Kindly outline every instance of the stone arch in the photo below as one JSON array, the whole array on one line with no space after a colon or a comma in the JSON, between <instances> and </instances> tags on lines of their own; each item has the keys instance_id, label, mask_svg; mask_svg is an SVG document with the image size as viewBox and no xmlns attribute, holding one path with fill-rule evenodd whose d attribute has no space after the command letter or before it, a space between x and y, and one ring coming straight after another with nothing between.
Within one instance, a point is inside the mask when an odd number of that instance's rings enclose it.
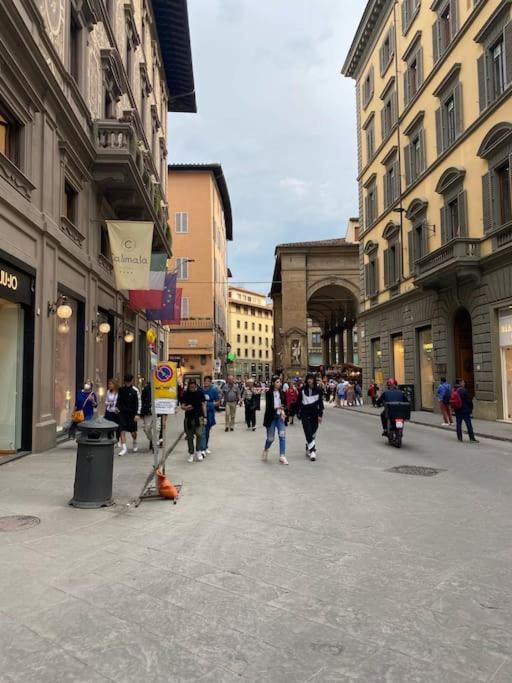
<instances>
[{"instance_id":1,"label":"stone arch","mask_svg":"<svg viewBox=\"0 0 512 683\"><path fill-rule=\"evenodd\" d=\"M460 182L464 179L466 172L464 168L460 167L450 167L443 172L436 186L435 191L439 194L445 194L447 190L455 184Z\"/></svg>"},{"instance_id":2,"label":"stone arch","mask_svg":"<svg viewBox=\"0 0 512 683\"><path fill-rule=\"evenodd\" d=\"M325 287L332 286L339 286L349 291L353 295L356 302L359 302L359 289L356 283L350 281L350 280L337 276L331 276L320 280L318 280L308 286L307 291L307 301L308 303L316 292Z\"/></svg>"}]
</instances>

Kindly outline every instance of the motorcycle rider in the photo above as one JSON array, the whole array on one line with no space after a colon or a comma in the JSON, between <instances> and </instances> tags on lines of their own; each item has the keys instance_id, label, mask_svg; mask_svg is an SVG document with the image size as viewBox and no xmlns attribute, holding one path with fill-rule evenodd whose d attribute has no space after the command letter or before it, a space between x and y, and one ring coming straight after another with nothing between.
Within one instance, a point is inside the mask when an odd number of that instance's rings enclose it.
<instances>
[{"instance_id":1,"label":"motorcycle rider","mask_svg":"<svg viewBox=\"0 0 512 683\"><path fill-rule=\"evenodd\" d=\"M398 388L398 383L396 379L391 378L386 381L387 388L380 396L376 403L378 407L384 406L384 409L381 414L381 420L383 429L382 436L388 436L387 423L388 418L387 413L386 404L392 402L407 402L404 392Z\"/></svg>"}]
</instances>

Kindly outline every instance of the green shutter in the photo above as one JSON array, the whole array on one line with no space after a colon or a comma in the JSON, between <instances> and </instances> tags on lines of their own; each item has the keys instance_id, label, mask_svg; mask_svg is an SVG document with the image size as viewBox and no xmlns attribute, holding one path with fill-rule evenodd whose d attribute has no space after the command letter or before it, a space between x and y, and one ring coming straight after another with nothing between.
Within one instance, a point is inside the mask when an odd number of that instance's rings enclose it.
<instances>
[{"instance_id":1,"label":"green shutter","mask_svg":"<svg viewBox=\"0 0 512 683\"><path fill-rule=\"evenodd\" d=\"M414 273L414 231L415 230L411 229L408 234L408 250L409 268L409 272L412 276Z\"/></svg>"},{"instance_id":2,"label":"green shutter","mask_svg":"<svg viewBox=\"0 0 512 683\"><path fill-rule=\"evenodd\" d=\"M405 178L407 188L411 184L412 180L412 161L411 159L412 145L407 145L404 149Z\"/></svg>"},{"instance_id":3,"label":"green shutter","mask_svg":"<svg viewBox=\"0 0 512 683\"><path fill-rule=\"evenodd\" d=\"M453 94L454 100L455 116L456 136L457 138L462 134L463 130L463 110L462 91L462 87L461 83L457 83L454 89Z\"/></svg>"},{"instance_id":4,"label":"green shutter","mask_svg":"<svg viewBox=\"0 0 512 683\"><path fill-rule=\"evenodd\" d=\"M512 84L512 21L509 21L504 27L503 34L504 38L505 54L505 81L508 85Z\"/></svg>"},{"instance_id":5,"label":"green shutter","mask_svg":"<svg viewBox=\"0 0 512 683\"><path fill-rule=\"evenodd\" d=\"M403 35L405 35L409 26L410 16L410 0L403 0L401 9L402 11L401 15L402 17L402 31Z\"/></svg>"},{"instance_id":6,"label":"green shutter","mask_svg":"<svg viewBox=\"0 0 512 683\"><path fill-rule=\"evenodd\" d=\"M457 199L458 213L458 221L459 225L460 237L466 237L468 233L467 224L467 195L466 191L461 191L458 195Z\"/></svg>"},{"instance_id":7,"label":"green shutter","mask_svg":"<svg viewBox=\"0 0 512 683\"><path fill-rule=\"evenodd\" d=\"M493 204L492 181L492 172L489 172L482 177L482 197L483 219L483 223L484 231L490 231L493 227Z\"/></svg>"},{"instance_id":8,"label":"green shutter","mask_svg":"<svg viewBox=\"0 0 512 683\"><path fill-rule=\"evenodd\" d=\"M436 130L437 156L440 156L443 151L443 139L442 112L441 107L436 110L435 114Z\"/></svg>"},{"instance_id":9,"label":"green shutter","mask_svg":"<svg viewBox=\"0 0 512 683\"><path fill-rule=\"evenodd\" d=\"M487 67L486 52L478 58L477 63L478 80L479 100L479 108L481 113L486 107L488 103L487 82Z\"/></svg>"},{"instance_id":10,"label":"green shutter","mask_svg":"<svg viewBox=\"0 0 512 683\"><path fill-rule=\"evenodd\" d=\"M410 91L410 70L408 66L406 66L404 73L404 106L408 105L411 98Z\"/></svg>"},{"instance_id":11,"label":"green shutter","mask_svg":"<svg viewBox=\"0 0 512 683\"><path fill-rule=\"evenodd\" d=\"M447 205L441 207L440 215L441 229L441 243L442 245L446 244L449 240L451 236L451 232L449 224L449 213Z\"/></svg>"},{"instance_id":12,"label":"green shutter","mask_svg":"<svg viewBox=\"0 0 512 683\"><path fill-rule=\"evenodd\" d=\"M441 22L437 19L433 25L432 29L433 47L433 54L434 64L438 62L440 58L441 54Z\"/></svg>"}]
</instances>

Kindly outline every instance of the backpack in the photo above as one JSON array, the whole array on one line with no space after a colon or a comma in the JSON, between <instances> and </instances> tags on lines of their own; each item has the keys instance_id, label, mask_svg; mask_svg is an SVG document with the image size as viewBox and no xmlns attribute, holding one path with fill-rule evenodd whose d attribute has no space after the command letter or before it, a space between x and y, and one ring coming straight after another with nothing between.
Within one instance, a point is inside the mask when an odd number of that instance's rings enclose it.
<instances>
[{"instance_id":1,"label":"backpack","mask_svg":"<svg viewBox=\"0 0 512 683\"><path fill-rule=\"evenodd\" d=\"M453 388L451 392L449 403L451 407L455 410L458 410L462 408L462 399L457 389Z\"/></svg>"}]
</instances>

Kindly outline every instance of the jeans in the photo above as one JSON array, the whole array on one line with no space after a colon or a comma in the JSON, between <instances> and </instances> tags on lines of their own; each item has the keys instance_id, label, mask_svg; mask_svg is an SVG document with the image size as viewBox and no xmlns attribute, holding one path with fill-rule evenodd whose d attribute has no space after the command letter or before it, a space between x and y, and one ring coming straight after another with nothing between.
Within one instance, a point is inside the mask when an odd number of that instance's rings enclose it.
<instances>
[{"instance_id":1,"label":"jeans","mask_svg":"<svg viewBox=\"0 0 512 683\"><path fill-rule=\"evenodd\" d=\"M199 420L189 420L185 419L184 426L185 431L188 445L188 451L190 455L201 450L201 445L203 432L203 428ZM194 445L194 438L195 440L195 448Z\"/></svg>"},{"instance_id":2,"label":"jeans","mask_svg":"<svg viewBox=\"0 0 512 683\"><path fill-rule=\"evenodd\" d=\"M204 425L202 436L201 448L200 450L204 451L208 449L209 443L210 430L213 425L207 424Z\"/></svg>"},{"instance_id":3,"label":"jeans","mask_svg":"<svg viewBox=\"0 0 512 683\"><path fill-rule=\"evenodd\" d=\"M279 441L279 445L280 457L285 455L286 440L285 436L286 432L285 424L283 418L276 416L267 428L267 434L265 444L265 450L268 450L274 441L275 431L276 429L278 431Z\"/></svg>"},{"instance_id":4,"label":"jeans","mask_svg":"<svg viewBox=\"0 0 512 683\"><path fill-rule=\"evenodd\" d=\"M234 428L236 412L237 404L236 402L226 402L225 407L225 424L226 428L230 429Z\"/></svg>"},{"instance_id":5,"label":"jeans","mask_svg":"<svg viewBox=\"0 0 512 683\"><path fill-rule=\"evenodd\" d=\"M248 428L254 428L256 425L256 408L251 406L245 405L245 418L246 424Z\"/></svg>"},{"instance_id":6,"label":"jeans","mask_svg":"<svg viewBox=\"0 0 512 683\"><path fill-rule=\"evenodd\" d=\"M318 429L319 420L318 415L312 415L310 416L302 415L302 424L308 448L310 451L316 449L315 439L316 433Z\"/></svg>"},{"instance_id":7,"label":"jeans","mask_svg":"<svg viewBox=\"0 0 512 683\"><path fill-rule=\"evenodd\" d=\"M462 431L462 421L465 423L470 440L474 440L475 438L470 414L466 412L456 411L455 414L456 420L456 424L457 438L461 441L463 440Z\"/></svg>"}]
</instances>

